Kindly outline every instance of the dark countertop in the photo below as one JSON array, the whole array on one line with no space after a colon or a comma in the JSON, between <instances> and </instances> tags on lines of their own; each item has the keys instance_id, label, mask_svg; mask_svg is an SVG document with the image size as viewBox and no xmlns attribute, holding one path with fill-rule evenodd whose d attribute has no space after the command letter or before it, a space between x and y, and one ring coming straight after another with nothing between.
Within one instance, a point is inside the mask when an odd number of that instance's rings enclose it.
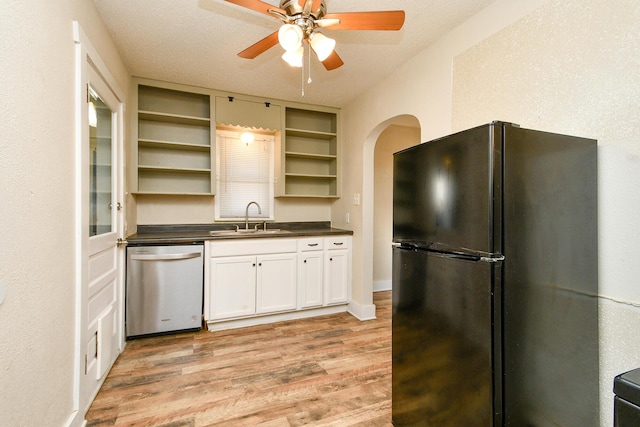
<instances>
[{"instance_id":1,"label":"dark countertop","mask_svg":"<svg viewBox=\"0 0 640 427\"><path fill-rule=\"evenodd\" d=\"M273 238L342 235L353 235L353 231L341 229L332 228L330 222L294 222L284 223L267 222L267 230L280 229L284 232L254 233L240 233L211 235L209 231L234 230L236 224L243 230L245 226L243 223L209 224L159 225L138 225L136 234L126 237L128 245L188 244L197 243L212 240L243 239L256 238ZM250 222L249 228L253 228L257 222ZM259 223L261 228L263 223Z\"/></svg>"}]
</instances>

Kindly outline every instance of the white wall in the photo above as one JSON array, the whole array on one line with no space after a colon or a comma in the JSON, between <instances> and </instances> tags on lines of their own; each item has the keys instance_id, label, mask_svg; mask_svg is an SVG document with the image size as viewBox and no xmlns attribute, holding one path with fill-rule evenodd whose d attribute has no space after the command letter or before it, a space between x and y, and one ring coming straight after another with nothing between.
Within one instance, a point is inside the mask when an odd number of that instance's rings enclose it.
<instances>
[{"instance_id":1,"label":"white wall","mask_svg":"<svg viewBox=\"0 0 640 427\"><path fill-rule=\"evenodd\" d=\"M637 286L640 264L635 259L640 250L640 199L635 188L640 181L640 10L636 0L557 0L532 2L500 0L452 32L344 109L345 139L355 142L346 155L362 161L362 170L345 170L345 195L362 191L367 199L368 154L371 135L376 133L380 123L397 114L414 114L421 122L423 141L495 119L512 121L526 127L599 139L599 212L600 360L601 426L612 426L612 381L615 374L640 366L640 293ZM367 213L364 206L354 218L354 295L366 299L370 284L366 281L369 268ZM335 205L333 216L337 221L350 207L347 198Z\"/></svg>"},{"instance_id":2,"label":"white wall","mask_svg":"<svg viewBox=\"0 0 640 427\"><path fill-rule=\"evenodd\" d=\"M128 74L91 2L86 0L29 1L8 0L0 2L0 61L2 72L0 83L0 215L3 247L0 262L0 295L5 289L6 295L0 307L0 425L64 425L73 414L75 296L74 269L74 154L75 66L72 21L77 18L106 62L113 65L112 72L123 89L128 89Z\"/></svg>"},{"instance_id":3,"label":"white wall","mask_svg":"<svg viewBox=\"0 0 640 427\"><path fill-rule=\"evenodd\" d=\"M349 161L349 168L343 167L343 197L332 205L332 224L337 227L354 230L353 251L353 283L352 292L353 304L365 307L372 305L373 189L373 157L375 142L382 131L398 116L409 115L418 118L421 130L421 142L449 134L452 128L451 109L452 62L455 56L516 21L545 2L546 0L499 0L494 3L417 55L385 79L342 109L343 139L350 144L343 144L342 156ZM352 203L352 194L361 194L361 205L355 207ZM344 223L346 212L350 212L351 224Z\"/></svg>"},{"instance_id":4,"label":"white wall","mask_svg":"<svg viewBox=\"0 0 640 427\"><path fill-rule=\"evenodd\" d=\"M594 138L599 141L599 292L601 296L601 375L602 425L611 425L612 381L615 374L640 366L640 349L628 342L640 343L640 295L637 284L640 266L635 260L640 245L638 228L640 197L633 189L640 179L640 8L635 0L618 0L605 2L590 0L567 2L552 1L511 27L487 39L455 58L453 93L453 129L458 130L496 118L513 121L527 127ZM496 73L503 73L508 78L496 79Z\"/></svg>"}]
</instances>

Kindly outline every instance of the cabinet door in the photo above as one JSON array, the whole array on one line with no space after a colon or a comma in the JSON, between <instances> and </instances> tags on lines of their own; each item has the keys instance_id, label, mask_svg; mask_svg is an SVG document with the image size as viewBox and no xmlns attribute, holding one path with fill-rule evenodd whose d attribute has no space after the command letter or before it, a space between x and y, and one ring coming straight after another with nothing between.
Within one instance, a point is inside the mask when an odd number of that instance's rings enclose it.
<instances>
[{"instance_id":1,"label":"cabinet door","mask_svg":"<svg viewBox=\"0 0 640 427\"><path fill-rule=\"evenodd\" d=\"M282 254L262 255L257 257L257 292L256 296L257 304L256 313L267 313L290 310L296 310L296 267L297 254L293 253Z\"/></svg>"},{"instance_id":2,"label":"cabinet door","mask_svg":"<svg viewBox=\"0 0 640 427\"><path fill-rule=\"evenodd\" d=\"M349 251L344 248L339 250L330 250L325 252L325 295L324 304L328 305L348 302L348 297L348 255Z\"/></svg>"},{"instance_id":3,"label":"cabinet door","mask_svg":"<svg viewBox=\"0 0 640 427\"><path fill-rule=\"evenodd\" d=\"M209 315L211 320L215 320L254 315L256 311L256 256L238 256L236 257L217 257L211 258L210 278Z\"/></svg>"},{"instance_id":4,"label":"cabinet door","mask_svg":"<svg viewBox=\"0 0 640 427\"><path fill-rule=\"evenodd\" d=\"M314 252L305 252L301 254L299 265L300 276L299 281L299 309L321 306L323 302L323 268L324 260L323 251L316 251Z\"/></svg>"}]
</instances>

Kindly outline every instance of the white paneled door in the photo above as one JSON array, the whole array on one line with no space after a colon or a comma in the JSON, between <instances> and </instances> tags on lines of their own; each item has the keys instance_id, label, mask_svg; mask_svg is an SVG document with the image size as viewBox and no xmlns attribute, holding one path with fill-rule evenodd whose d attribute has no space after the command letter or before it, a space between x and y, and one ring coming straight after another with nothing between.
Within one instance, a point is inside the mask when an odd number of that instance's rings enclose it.
<instances>
[{"instance_id":1,"label":"white paneled door","mask_svg":"<svg viewBox=\"0 0 640 427\"><path fill-rule=\"evenodd\" d=\"M81 425L85 414L108 372L123 347L123 310L124 250L118 247L118 238L123 236L123 210L122 206L123 168L122 160L123 140L123 97L110 75L107 67L100 59L80 28L76 26L77 80L78 89L77 104L77 155L76 160L77 194L76 212L77 234L76 244L77 248L77 369L76 398L78 414L72 424Z\"/></svg>"}]
</instances>

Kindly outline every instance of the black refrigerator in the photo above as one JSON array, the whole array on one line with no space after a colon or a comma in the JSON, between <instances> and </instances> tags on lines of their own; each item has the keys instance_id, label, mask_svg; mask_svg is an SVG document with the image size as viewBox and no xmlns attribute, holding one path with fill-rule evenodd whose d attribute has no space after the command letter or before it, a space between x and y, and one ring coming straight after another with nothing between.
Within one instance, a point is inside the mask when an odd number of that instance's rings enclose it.
<instances>
[{"instance_id":1,"label":"black refrigerator","mask_svg":"<svg viewBox=\"0 0 640 427\"><path fill-rule=\"evenodd\" d=\"M393 199L392 355L392 412L394 426L599 426L599 419L597 269L597 144L595 140L530 130L506 122L494 122L412 147L394 154Z\"/></svg>"}]
</instances>

